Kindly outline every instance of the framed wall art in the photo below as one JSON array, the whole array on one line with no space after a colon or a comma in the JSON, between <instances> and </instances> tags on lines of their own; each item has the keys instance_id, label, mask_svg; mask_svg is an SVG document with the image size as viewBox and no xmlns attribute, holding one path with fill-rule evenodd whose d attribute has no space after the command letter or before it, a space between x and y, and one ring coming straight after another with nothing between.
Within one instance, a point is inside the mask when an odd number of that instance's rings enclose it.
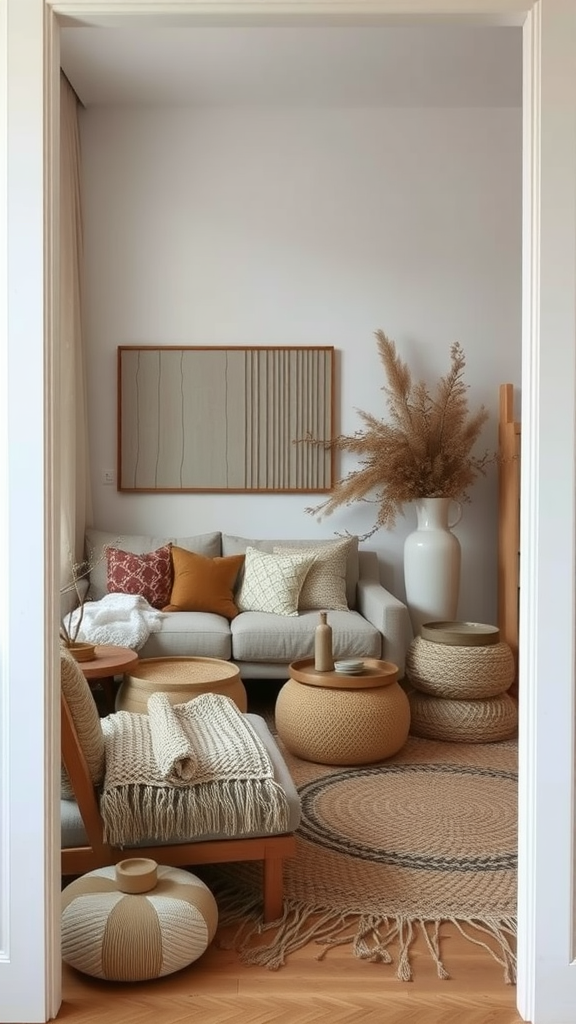
<instances>
[{"instance_id":1,"label":"framed wall art","mask_svg":"<svg viewBox=\"0 0 576 1024\"><path fill-rule=\"evenodd\" d=\"M319 444L296 443L309 435L319 442L333 438L334 416L334 347L151 347L122 346L118 347L118 489L122 491L159 492L325 492L331 488L334 474L333 455Z\"/></svg>"}]
</instances>

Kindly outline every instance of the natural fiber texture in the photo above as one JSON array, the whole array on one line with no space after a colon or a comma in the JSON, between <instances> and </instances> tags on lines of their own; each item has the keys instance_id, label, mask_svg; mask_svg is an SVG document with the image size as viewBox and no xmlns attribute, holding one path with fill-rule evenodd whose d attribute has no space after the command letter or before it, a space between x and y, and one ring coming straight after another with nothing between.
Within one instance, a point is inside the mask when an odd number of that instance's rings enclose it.
<instances>
[{"instance_id":1,"label":"natural fiber texture","mask_svg":"<svg viewBox=\"0 0 576 1024\"><path fill-rule=\"evenodd\" d=\"M186 727L186 718L182 716L182 710L186 705L173 707L166 694L159 692L151 696L148 703L148 714L153 754L159 774L167 781L176 783L193 781L199 769L198 758L189 731Z\"/></svg>"},{"instance_id":2,"label":"natural fiber texture","mask_svg":"<svg viewBox=\"0 0 576 1024\"><path fill-rule=\"evenodd\" d=\"M515 981L517 802L517 747L514 742L485 746L444 744L410 737L403 750L381 765L352 769L336 769L304 762L284 753L302 798L302 821L297 833L298 857L285 863L285 911L282 920L266 927L261 924L257 870L249 865L215 869L208 881L219 902L220 923L242 922L232 942L244 962L279 968L289 954L312 941L323 946L317 957L322 958L333 945L349 945L356 957L389 964L394 950L396 975L403 980L411 980L410 948L418 932L423 934L440 978L449 977L438 932L442 922L452 922L468 939L486 948L502 966L505 982Z\"/></svg>"},{"instance_id":3,"label":"natural fiber texture","mask_svg":"<svg viewBox=\"0 0 576 1024\"><path fill-rule=\"evenodd\" d=\"M136 666L125 675L116 699L116 709L146 714L151 695L159 690L166 693L171 704L183 704L205 692L219 693L229 696L243 713L247 708L247 696L237 665L215 658L193 657L167 657L140 660Z\"/></svg>"},{"instance_id":4,"label":"natural fiber texture","mask_svg":"<svg viewBox=\"0 0 576 1024\"><path fill-rule=\"evenodd\" d=\"M60 661L61 689L71 714L87 764L92 781L97 787L101 784L104 776L105 754L105 747L99 714L89 685L82 671L76 661L65 646L60 644ZM61 796L65 799L75 799L74 790L65 767L61 767Z\"/></svg>"},{"instance_id":5,"label":"natural fiber texture","mask_svg":"<svg viewBox=\"0 0 576 1024\"><path fill-rule=\"evenodd\" d=\"M100 806L104 823L105 841L121 846L131 845L146 839L188 839L217 834L237 837L259 831L267 833L287 831L289 811L285 793L274 780L272 764L263 743L232 701L226 696L208 693L175 708L181 728L193 752L196 765L193 779L179 779L173 771L168 780L165 776L166 763L155 761L149 716L121 711L102 720L106 749L106 772ZM156 744L164 732L163 705L153 728L157 731Z\"/></svg>"},{"instance_id":6,"label":"natural fiber texture","mask_svg":"<svg viewBox=\"0 0 576 1024\"><path fill-rule=\"evenodd\" d=\"M482 646L452 646L417 637L410 644L406 659L406 673L412 685L421 691L439 697L470 700L495 696L506 691L514 680L515 670L513 656L509 646L503 642Z\"/></svg>"},{"instance_id":7,"label":"natural fiber texture","mask_svg":"<svg viewBox=\"0 0 576 1024\"><path fill-rule=\"evenodd\" d=\"M295 755L304 759L332 765L356 765L379 761L398 751L407 740L410 723L410 710L408 698L398 683L367 688L342 689L304 685L290 678L279 692L275 712L278 732L287 748Z\"/></svg>"},{"instance_id":8,"label":"natural fiber texture","mask_svg":"<svg viewBox=\"0 0 576 1024\"><path fill-rule=\"evenodd\" d=\"M85 874L68 885L62 892L62 957L65 962L92 976L114 981L131 982L160 977L181 969L202 955L215 935L218 917L217 905L207 886L196 876L187 871L167 866L158 866L158 882L152 889L137 895L127 895L118 888L114 867L104 867Z\"/></svg>"},{"instance_id":9,"label":"natural fiber texture","mask_svg":"<svg viewBox=\"0 0 576 1024\"><path fill-rule=\"evenodd\" d=\"M485 743L508 739L516 735L518 723L518 713L515 701L506 694L480 700L449 700L431 696L414 691L409 696L411 715L410 731L416 736L432 739L456 742Z\"/></svg>"}]
</instances>

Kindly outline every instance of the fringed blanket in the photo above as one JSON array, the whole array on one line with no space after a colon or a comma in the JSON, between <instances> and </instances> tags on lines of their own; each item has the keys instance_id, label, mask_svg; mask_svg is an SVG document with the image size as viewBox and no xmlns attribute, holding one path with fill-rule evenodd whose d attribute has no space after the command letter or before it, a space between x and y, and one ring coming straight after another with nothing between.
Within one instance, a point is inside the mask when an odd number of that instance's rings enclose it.
<instances>
[{"instance_id":1,"label":"fringed blanket","mask_svg":"<svg viewBox=\"0 0 576 1024\"><path fill-rule=\"evenodd\" d=\"M281 833L287 831L289 811L286 795L274 779L272 765L264 744L230 698L216 694L203 694L185 704L172 707L165 694L157 693L149 699L148 716L122 711L102 720L106 751L106 772L100 805L105 829L105 840L115 846L133 845L143 840L183 841L208 836L238 837L249 834Z\"/></svg>"}]
</instances>

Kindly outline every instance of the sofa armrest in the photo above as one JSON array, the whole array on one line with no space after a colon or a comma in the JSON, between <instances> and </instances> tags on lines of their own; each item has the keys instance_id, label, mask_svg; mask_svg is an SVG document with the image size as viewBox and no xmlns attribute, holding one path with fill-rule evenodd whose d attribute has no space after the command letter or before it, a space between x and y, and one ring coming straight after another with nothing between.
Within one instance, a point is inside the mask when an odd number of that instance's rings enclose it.
<instances>
[{"instance_id":1,"label":"sofa armrest","mask_svg":"<svg viewBox=\"0 0 576 1024\"><path fill-rule=\"evenodd\" d=\"M362 575L357 586L357 609L363 617L378 629L383 637L383 659L398 666L398 679L404 678L406 653L413 636L413 631L407 606L388 591L371 574L368 576Z\"/></svg>"}]
</instances>

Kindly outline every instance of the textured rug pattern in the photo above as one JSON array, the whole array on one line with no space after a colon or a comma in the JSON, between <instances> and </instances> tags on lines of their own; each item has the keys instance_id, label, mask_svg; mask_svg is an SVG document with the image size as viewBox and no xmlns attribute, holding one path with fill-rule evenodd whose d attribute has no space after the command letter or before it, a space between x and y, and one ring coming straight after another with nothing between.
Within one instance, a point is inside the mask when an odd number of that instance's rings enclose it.
<instances>
[{"instance_id":1,"label":"textured rug pattern","mask_svg":"<svg viewBox=\"0 0 576 1024\"><path fill-rule=\"evenodd\" d=\"M285 865L285 913L282 921L264 928L259 919L261 889L258 868L245 864L219 870L213 882L224 922L242 922L234 943L245 961L279 968L291 952L313 939L323 944L322 956L332 944L349 944L356 956L390 964L390 946L396 946L396 971L401 980L411 979L410 946L418 930L422 931L441 978L449 977L440 949L439 928L443 921L453 922L470 940L482 946L502 964L505 982L515 981L517 806L517 747L515 741L483 745L446 743L410 737L402 751L382 764L345 769L302 762L283 751L302 798L302 821L298 835L298 854Z\"/></svg>"}]
</instances>

